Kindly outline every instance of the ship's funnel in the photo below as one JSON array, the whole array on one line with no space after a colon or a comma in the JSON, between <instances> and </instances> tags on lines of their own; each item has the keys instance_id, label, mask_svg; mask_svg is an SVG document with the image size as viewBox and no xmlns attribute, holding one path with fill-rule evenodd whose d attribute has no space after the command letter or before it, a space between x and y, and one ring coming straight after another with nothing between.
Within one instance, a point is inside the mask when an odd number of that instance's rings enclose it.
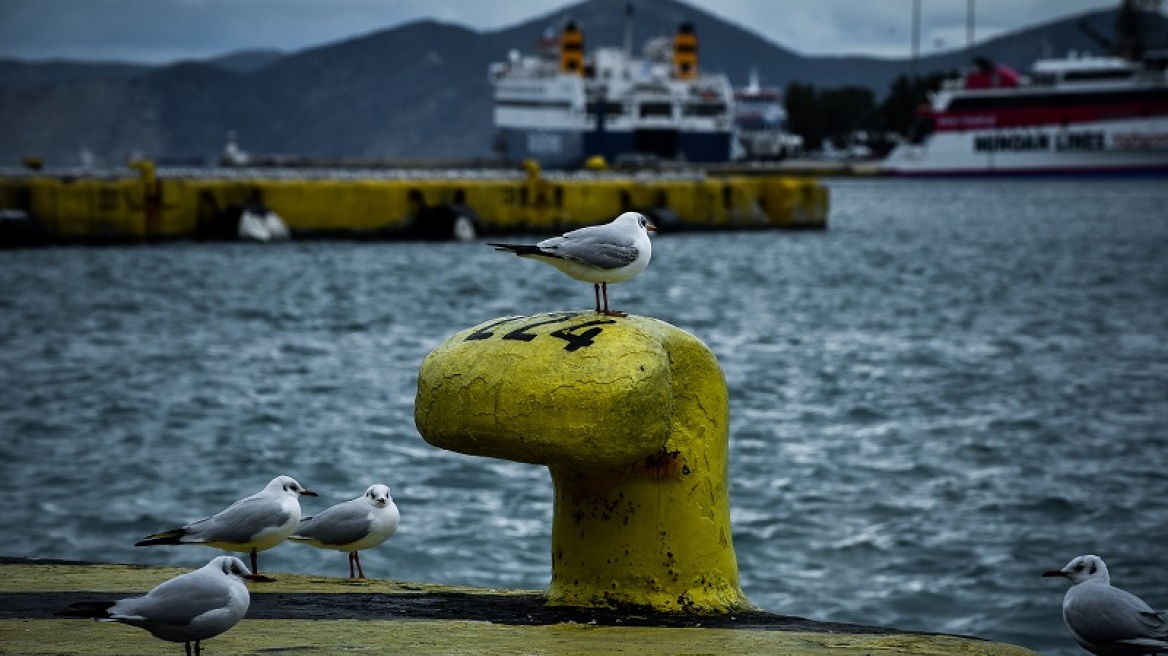
<instances>
[{"instance_id":1,"label":"ship's funnel","mask_svg":"<svg viewBox=\"0 0 1168 656\"><path fill-rule=\"evenodd\" d=\"M584 51L584 34L574 21L568 23L562 31L560 38L560 72L580 75L583 69Z\"/></svg>"},{"instance_id":2,"label":"ship's funnel","mask_svg":"<svg viewBox=\"0 0 1168 656\"><path fill-rule=\"evenodd\" d=\"M686 80L695 78L698 74L698 47L696 34L691 23L686 22L681 24L674 39L673 52L674 74L676 78Z\"/></svg>"}]
</instances>

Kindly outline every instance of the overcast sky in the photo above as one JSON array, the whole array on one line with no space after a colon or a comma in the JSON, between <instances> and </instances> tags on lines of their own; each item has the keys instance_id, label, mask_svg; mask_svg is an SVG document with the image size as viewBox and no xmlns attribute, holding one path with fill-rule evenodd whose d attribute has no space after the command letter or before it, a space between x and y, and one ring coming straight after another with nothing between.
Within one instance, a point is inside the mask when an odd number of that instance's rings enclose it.
<instances>
[{"instance_id":1,"label":"overcast sky","mask_svg":"<svg viewBox=\"0 0 1168 656\"><path fill-rule=\"evenodd\" d=\"M250 48L268 48L291 52L430 17L484 31L506 27L578 3L574 0L0 0L0 57L31 60L70 59L117 61L158 64L183 59L199 59ZM746 27L777 44L804 54L863 54L884 57L910 56L913 0L721 0L700 2L684 0L739 26ZM1052 19L1120 5L1119 0L974 0L975 38L981 40ZM965 46L968 0L921 0L921 54Z\"/></svg>"}]
</instances>

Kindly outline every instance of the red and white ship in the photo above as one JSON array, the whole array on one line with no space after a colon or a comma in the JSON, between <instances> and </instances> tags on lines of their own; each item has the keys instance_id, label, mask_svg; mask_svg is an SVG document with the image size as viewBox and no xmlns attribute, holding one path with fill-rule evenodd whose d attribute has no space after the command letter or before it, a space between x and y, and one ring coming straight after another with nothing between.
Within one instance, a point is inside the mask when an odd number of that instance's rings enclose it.
<instances>
[{"instance_id":1,"label":"red and white ship","mask_svg":"<svg viewBox=\"0 0 1168 656\"><path fill-rule=\"evenodd\" d=\"M918 176L1127 174L1168 174L1168 51L1145 52L1140 48L1129 57L1070 56L1036 61L1026 76L981 58L963 79L951 80L930 96L931 103L921 111L919 128L913 138L895 148L881 166L889 174Z\"/></svg>"}]
</instances>

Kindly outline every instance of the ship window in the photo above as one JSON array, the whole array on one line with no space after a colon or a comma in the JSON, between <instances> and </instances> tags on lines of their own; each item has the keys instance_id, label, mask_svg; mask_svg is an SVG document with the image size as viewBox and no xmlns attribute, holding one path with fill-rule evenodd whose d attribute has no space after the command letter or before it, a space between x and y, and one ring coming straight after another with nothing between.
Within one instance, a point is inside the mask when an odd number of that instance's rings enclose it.
<instances>
[{"instance_id":1,"label":"ship window","mask_svg":"<svg viewBox=\"0 0 1168 656\"><path fill-rule=\"evenodd\" d=\"M567 110L571 110L571 103L567 101L529 100L499 100L495 103L498 107L521 108L547 108Z\"/></svg>"},{"instance_id":2,"label":"ship window","mask_svg":"<svg viewBox=\"0 0 1168 656\"><path fill-rule=\"evenodd\" d=\"M954 111L1033 108L1046 106L1063 108L1137 104L1151 102L1163 102L1163 92L1157 89L1142 89L1103 93L1061 93L1021 94L1005 96L973 96L954 99L948 109Z\"/></svg>"},{"instance_id":3,"label":"ship window","mask_svg":"<svg viewBox=\"0 0 1168 656\"><path fill-rule=\"evenodd\" d=\"M672 117L672 105L669 103L643 103L640 107L640 117Z\"/></svg>"},{"instance_id":4,"label":"ship window","mask_svg":"<svg viewBox=\"0 0 1168 656\"><path fill-rule=\"evenodd\" d=\"M1076 71L1065 73L1064 79L1068 81L1116 80L1119 79L1127 79L1132 77L1132 72L1129 70L1119 70Z\"/></svg>"},{"instance_id":5,"label":"ship window","mask_svg":"<svg viewBox=\"0 0 1168 656\"><path fill-rule=\"evenodd\" d=\"M603 105L604 113L609 116L618 115L623 115L625 112L625 108L623 103L615 102L605 102ZM587 112L590 114L598 114L598 103L594 102L587 103Z\"/></svg>"},{"instance_id":6,"label":"ship window","mask_svg":"<svg viewBox=\"0 0 1168 656\"><path fill-rule=\"evenodd\" d=\"M725 104L721 103L702 103L698 104L686 104L683 109L684 116L720 116L727 113L727 108Z\"/></svg>"}]
</instances>

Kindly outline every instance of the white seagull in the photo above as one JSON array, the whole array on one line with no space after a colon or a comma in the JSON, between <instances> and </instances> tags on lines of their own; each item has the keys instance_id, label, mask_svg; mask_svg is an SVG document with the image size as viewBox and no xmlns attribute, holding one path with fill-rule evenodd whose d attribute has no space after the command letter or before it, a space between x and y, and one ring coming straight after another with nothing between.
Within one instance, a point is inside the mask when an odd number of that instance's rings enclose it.
<instances>
[{"instance_id":1,"label":"white seagull","mask_svg":"<svg viewBox=\"0 0 1168 656\"><path fill-rule=\"evenodd\" d=\"M622 313L608 308L607 284L630 280L646 268L651 258L651 242L648 233L657 229L644 215L637 212L625 212L608 224L581 228L531 245L491 243L498 250L549 263L576 280L593 283L596 300L596 312L611 316L626 316ZM603 311L601 305L601 293L604 297Z\"/></svg>"},{"instance_id":2,"label":"white seagull","mask_svg":"<svg viewBox=\"0 0 1168 656\"><path fill-rule=\"evenodd\" d=\"M113 601L81 602L73 604L62 615L88 617L107 622L119 622L144 629L159 639L185 643L186 656L191 656L194 642L194 654L201 654L201 641L223 633L235 626L244 616L249 608L250 596L243 579L257 579L238 557L220 555L201 568L165 581L145 595Z\"/></svg>"},{"instance_id":3,"label":"white seagull","mask_svg":"<svg viewBox=\"0 0 1168 656\"><path fill-rule=\"evenodd\" d=\"M360 579L365 578L359 557L359 550L372 548L384 542L393 535L399 524L400 515L387 486L376 484L369 487L362 496L333 506L314 516L302 519L299 526L289 539L323 549L330 549L348 553L350 578L354 578L354 564Z\"/></svg>"},{"instance_id":4,"label":"white seagull","mask_svg":"<svg viewBox=\"0 0 1168 656\"><path fill-rule=\"evenodd\" d=\"M315 492L304 489L296 480L288 476L277 476L260 492L236 502L213 516L190 523L178 528L152 534L137 542L135 546L199 544L234 552L250 553L252 571L258 574L257 554L284 542L296 528L301 518L299 496L318 496Z\"/></svg>"},{"instance_id":5,"label":"white seagull","mask_svg":"<svg viewBox=\"0 0 1168 656\"><path fill-rule=\"evenodd\" d=\"M1102 559L1094 555L1084 555L1075 558L1061 569L1043 572L1043 577L1064 577L1072 582L1065 596L1062 607L1064 621L1075 641L1086 650L1098 656L1137 656L1168 652L1168 625L1164 611L1156 611L1137 596L1111 585L1108 570Z\"/></svg>"}]
</instances>

